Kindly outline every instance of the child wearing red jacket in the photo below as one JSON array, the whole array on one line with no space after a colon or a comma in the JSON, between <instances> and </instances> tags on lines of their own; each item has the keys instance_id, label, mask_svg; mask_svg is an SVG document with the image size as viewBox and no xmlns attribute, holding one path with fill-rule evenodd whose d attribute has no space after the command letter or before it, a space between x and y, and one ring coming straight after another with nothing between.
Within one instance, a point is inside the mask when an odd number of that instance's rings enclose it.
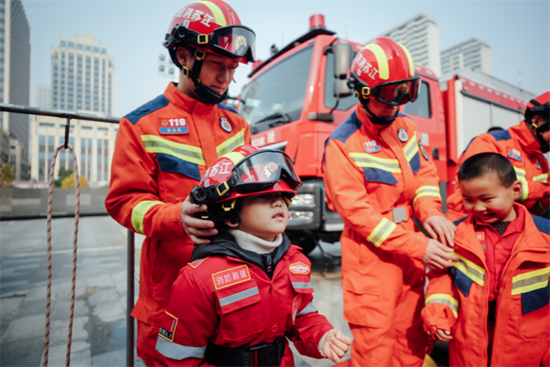
<instances>
[{"instance_id":1,"label":"child wearing red jacket","mask_svg":"<svg viewBox=\"0 0 550 367\"><path fill-rule=\"evenodd\" d=\"M435 339L449 342L449 356L450 366L550 366L550 355L549 276L550 272L549 233L550 221L530 214L525 207L516 203L522 192L522 183L517 180L512 164L504 157L495 153L483 153L468 158L460 168L458 175L464 207L471 215L456 222L455 251L460 259L448 272L430 268L425 307L422 312L425 330Z\"/></svg>"},{"instance_id":2,"label":"child wearing red jacket","mask_svg":"<svg viewBox=\"0 0 550 367\"><path fill-rule=\"evenodd\" d=\"M172 288L172 293L158 337L155 365L184 366L206 365L221 366L293 366L294 362L287 338L293 341L299 352L314 358L329 358L337 364L348 349L351 339L332 327L325 317L319 314L313 305L312 288L310 280L310 262L283 234L290 216L288 206L301 182L295 173L290 160L283 152L264 150L245 145L220 158L206 172L199 185L192 192L192 199L198 204L207 204L209 209L201 216L215 221L220 232L209 244L196 246L189 264L182 269Z\"/></svg>"}]
</instances>

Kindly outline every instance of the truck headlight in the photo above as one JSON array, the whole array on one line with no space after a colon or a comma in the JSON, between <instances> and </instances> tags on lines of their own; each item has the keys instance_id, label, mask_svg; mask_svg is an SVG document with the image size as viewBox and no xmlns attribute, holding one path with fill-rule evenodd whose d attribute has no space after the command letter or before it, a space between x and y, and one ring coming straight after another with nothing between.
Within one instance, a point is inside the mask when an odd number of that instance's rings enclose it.
<instances>
[{"instance_id":1,"label":"truck headlight","mask_svg":"<svg viewBox=\"0 0 550 367\"><path fill-rule=\"evenodd\" d=\"M302 220L309 220L313 218L313 214L315 214L311 211L293 211L291 210L290 212L292 216L291 215L291 219Z\"/></svg>"},{"instance_id":2,"label":"truck headlight","mask_svg":"<svg viewBox=\"0 0 550 367\"><path fill-rule=\"evenodd\" d=\"M293 206L297 206L314 207L315 205L314 200L315 202L315 196L312 194L298 194L292 198L292 204Z\"/></svg>"}]
</instances>

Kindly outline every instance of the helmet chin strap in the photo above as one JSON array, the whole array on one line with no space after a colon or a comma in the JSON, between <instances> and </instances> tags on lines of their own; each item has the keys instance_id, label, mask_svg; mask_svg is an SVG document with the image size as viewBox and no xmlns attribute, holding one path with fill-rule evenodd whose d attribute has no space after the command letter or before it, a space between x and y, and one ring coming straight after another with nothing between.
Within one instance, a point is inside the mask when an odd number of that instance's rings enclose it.
<instances>
[{"instance_id":1,"label":"helmet chin strap","mask_svg":"<svg viewBox=\"0 0 550 367\"><path fill-rule=\"evenodd\" d=\"M362 104L366 111L369 118L373 124L380 125L389 125L394 122L394 121L397 116L397 112L392 116L388 118L379 117L375 115L372 111L369 110L368 105L368 100L367 100L362 103Z\"/></svg>"},{"instance_id":2,"label":"helmet chin strap","mask_svg":"<svg viewBox=\"0 0 550 367\"><path fill-rule=\"evenodd\" d=\"M194 91L200 99L204 102L208 104L216 104L220 103L227 98L227 90L222 94L218 94L208 87L201 83L199 78L206 52L201 50L197 49L194 54L195 60L192 69L190 70L186 68L182 70L184 70L184 74L188 76L193 82L195 86Z\"/></svg>"},{"instance_id":3,"label":"helmet chin strap","mask_svg":"<svg viewBox=\"0 0 550 367\"><path fill-rule=\"evenodd\" d=\"M544 139L543 135L546 131L550 130L550 122L547 122L537 127L537 125L533 123L530 126L533 131L534 129L534 134L540 145L540 148L543 153L546 153L550 151L550 144Z\"/></svg>"}]
</instances>

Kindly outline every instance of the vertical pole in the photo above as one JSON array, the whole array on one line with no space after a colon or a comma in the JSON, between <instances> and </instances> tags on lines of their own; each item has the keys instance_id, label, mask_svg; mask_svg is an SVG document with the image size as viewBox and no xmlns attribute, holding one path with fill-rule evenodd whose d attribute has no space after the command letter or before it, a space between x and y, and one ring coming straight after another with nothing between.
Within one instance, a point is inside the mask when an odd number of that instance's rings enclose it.
<instances>
[{"instance_id":1,"label":"vertical pole","mask_svg":"<svg viewBox=\"0 0 550 367\"><path fill-rule=\"evenodd\" d=\"M127 352L126 359L127 361L126 366L130 367L134 367L134 319L130 314L134 306L134 295L135 251L134 232L128 229L127 242L128 247L127 272L127 343Z\"/></svg>"}]
</instances>

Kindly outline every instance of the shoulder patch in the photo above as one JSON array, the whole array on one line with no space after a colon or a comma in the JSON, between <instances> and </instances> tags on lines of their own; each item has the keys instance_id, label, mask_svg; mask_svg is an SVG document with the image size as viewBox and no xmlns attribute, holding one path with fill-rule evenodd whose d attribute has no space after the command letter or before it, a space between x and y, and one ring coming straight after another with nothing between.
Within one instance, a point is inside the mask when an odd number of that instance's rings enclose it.
<instances>
[{"instance_id":1,"label":"shoulder patch","mask_svg":"<svg viewBox=\"0 0 550 367\"><path fill-rule=\"evenodd\" d=\"M147 115L151 113L168 105L171 102L163 95L161 95L156 98L148 102L125 116L124 117L133 124L137 123L138 120Z\"/></svg>"},{"instance_id":2,"label":"shoulder patch","mask_svg":"<svg viewBox=\"0 0 550 367\"><path fill-rule=\"evenodd\" d=\"M331 139L334 139L345 143L350 136L358 130L359 130L362 125L361 121L357 118L355 110L344 122L339 125L336 129L326 141L324 146L326 147Z\"/></svg>"},{"instance_id":3,"label":"shoulder patch","mask_svg":"<svg viewBox=\"0 0 550 367\"><path fill-rule=\"evenodd\" d=\"M240 283L251 279L250 272L247 265L244 265L229 269L228 269L212 274L212 277L216 290L220 289Z\"/></svg>"},{"instance_id":4,"label":"shoulder patch","mask_svg":"<svg viewBox=\"0 0 550 367\"><path fill-rule=\"evenodd\" d=\"M206 258L198 259L194 261L189 263L189 264L192 268L196 268L201 264L209 258L207 256Z\"/></svg>"},{"instance_id":5,"label":"shoulder patch","mask_svg":"<svg viewBox=\"0 0 550 367\"><path fill-rule=\"evenodd\" d=\"M240 116L241 116L237 111L235 108L231 107L221 103L217 104L217 106L218 108L226 110L234 113Z\"/></svg>"},{"instance_id":6,"label":"shoulder patch","mask_svg":"<svg viewBox=\"0 0 550 367\"><path fill-rule=\"evenodd\" d=\"M405 117L409 119L414 122L415 120L408 115L404 113L400 112L398 112L397 116L400 117Z\"/></svg>"},{"instance_id":7,"label":"shoulder patch","mask_svg":"<svg viewBox=\"0 0 550 367\"><path fill-rule=\"evenodd\" d=\"M309 274L310 272L310 268L308 265L301 262L298 262L291 264L289 267L290 272L296 274Z\"/></svg>"},{"instance_id":8,"label":"shoulder patch","mask_svg":"<svg viewBox=\"0 0 550 367\"><path fill-rule=\"evenodd\" d=\"M549 220L545 218L541 217L531 214L534 222L536 226L539 231L546 234L550 234L550 220Z\"/></svg>"},{"instance_id":9,"label":"shoulder patch","mask_svg":"<svg viewBox=\"0 0 550 367\"><path fill-rule=\"evenodd\" d=\"M456 226L457 226L469 217L469 216L470 215L466 216L460 219L453 222L455 225Z\"/></svg>"},{"instance_id":10,"label":"shoulder patch","mask_svg":"<svg viewBox=\"0 0 550 367\"><path fill-rule=\"evenodd\" d=\"M494 131L487 133L494 137L496 141L509 140L511 139L511 137L510 133L506 130L497 130L499 131Z\"/></svg>"}]
</instances>

